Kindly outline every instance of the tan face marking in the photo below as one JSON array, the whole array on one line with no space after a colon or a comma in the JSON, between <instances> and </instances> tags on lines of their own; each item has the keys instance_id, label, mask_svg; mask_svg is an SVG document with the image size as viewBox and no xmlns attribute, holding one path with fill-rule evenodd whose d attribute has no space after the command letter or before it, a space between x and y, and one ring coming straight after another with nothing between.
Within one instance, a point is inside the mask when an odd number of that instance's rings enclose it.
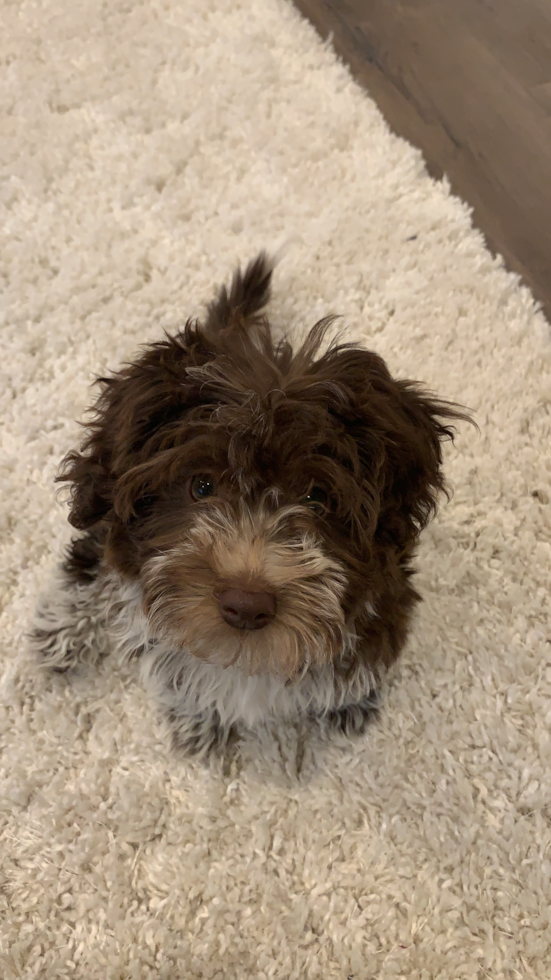
<instances>
[{"instance_id":1,"label":"tan face marking","mask_svg":"<svg viewBox=\"0 0 551 980\"><path fill-rule=\"evenodd\" d=\"M262 507L251 511L242 505L237 513L229 505L219 503L200 512L180 543L148 561L142 575L145 607L154 631L207 662L227 666L235 663L248 674L269 673L291 679L311 665L326 663L341 651L346 637L346 627L341 603L346 584L344 569L339 563L325 554L321 542L314 534L302 508L288 507L272 513ZM243 631L225 623L218 608L217 594L228 587L273 594L277 601L277 614L262 631Z\"/></svg>"}]
</instances>

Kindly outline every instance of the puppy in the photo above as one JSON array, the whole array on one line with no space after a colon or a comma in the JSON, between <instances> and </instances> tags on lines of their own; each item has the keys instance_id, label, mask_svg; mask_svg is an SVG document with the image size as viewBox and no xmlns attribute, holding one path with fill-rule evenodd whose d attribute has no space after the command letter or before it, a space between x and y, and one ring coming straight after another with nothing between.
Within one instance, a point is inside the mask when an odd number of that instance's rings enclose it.
<instances>
[{"instance_id":1,"label":"puppy","mask_svg":"<svg viewBox=\"0 0 551 980\"><path fill-rule=\"evenodd\" d=\"M325 341L334 317L318 322L295 352L287 340L275 340L263 311L269 299L272 265L263 252L211 302L203 323L188 321L181 332L146 347L136 360L111 377L98 379L102 387L82 447L66 456L58 479L71 485L70 523L82 532L71 545L57 582L40 604L32 637L43 663L60 671L97 658L116 643L126 655L140 657L145 677L168 712L175 744L203 757L235 733L273 718L288 721L306 716L334 723L346 732L360 732L374 707L381 675L401 653L418 596L412 584L412 560L420 533L434 513L439 493L446 490L441 469L443 440L454 438L453 422L469 418L461 408L428 395L415 382L393 379L380 356L354 345Z\"/></svg>"}]
</instances>

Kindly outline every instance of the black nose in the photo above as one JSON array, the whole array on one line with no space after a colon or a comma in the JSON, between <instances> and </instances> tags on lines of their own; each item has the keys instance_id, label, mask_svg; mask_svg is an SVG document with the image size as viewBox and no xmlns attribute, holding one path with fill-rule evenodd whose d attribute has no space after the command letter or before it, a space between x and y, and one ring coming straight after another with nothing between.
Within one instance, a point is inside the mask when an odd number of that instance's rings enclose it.
<instances>
[{"instance_id":1,"label":"black nose","mask_svg":"<svg viewBox=\"0 0 551 980\"><path fill-rule=\"evenodd\" d=\"M218 603L221 616L229 625L239 629L261 629L268 625L274 618L277 606L276 599L273 594L265 592L250 592L237 588L229 588L218 594Z\"/></svg>"}]
</instances>

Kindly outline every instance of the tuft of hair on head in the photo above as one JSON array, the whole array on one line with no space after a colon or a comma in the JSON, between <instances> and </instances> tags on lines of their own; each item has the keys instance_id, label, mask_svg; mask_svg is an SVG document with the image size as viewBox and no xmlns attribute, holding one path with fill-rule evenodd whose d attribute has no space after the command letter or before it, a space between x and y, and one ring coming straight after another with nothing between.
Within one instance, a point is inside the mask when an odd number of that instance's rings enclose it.
<instances>
[{"instance_id":1,"label":"tuft of hair on head","mask_svg":"<svg viewBox=\"0 0 551 980\"><path fill-rule=\"evenodd\" d=\"M268 304L271 296L271 281L276 259L268 256L265 251L261 251L246 267L243 272L240 267L234 272L230 286L222 285L219 289L215 298L207 307L207 315L204 327L207 333L216 333L238 322L247 324L258 320L260 314Z\"/></svg>"}]
</instances>

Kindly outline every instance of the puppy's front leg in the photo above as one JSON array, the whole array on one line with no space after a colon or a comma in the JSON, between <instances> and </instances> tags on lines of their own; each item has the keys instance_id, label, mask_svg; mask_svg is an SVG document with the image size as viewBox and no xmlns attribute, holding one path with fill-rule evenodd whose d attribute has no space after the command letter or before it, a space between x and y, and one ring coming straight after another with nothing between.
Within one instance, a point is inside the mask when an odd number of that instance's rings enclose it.
<instances>
[{"instance_id":1,"label":"puppy's front leg","mask_svg":"<svg viewBox=\"0 0 551 980\"><path fill-rule=\"evenodd\" d=\"M82 663L95 663L109 650L109 641L106 628L108 600L98 576L101 556L101 543L97 537L87 535L72 542L64 561L55 571L47 588L39 598L29 639L40 665L58 672L64 672Z\"/></svg>"}]
</instances>

